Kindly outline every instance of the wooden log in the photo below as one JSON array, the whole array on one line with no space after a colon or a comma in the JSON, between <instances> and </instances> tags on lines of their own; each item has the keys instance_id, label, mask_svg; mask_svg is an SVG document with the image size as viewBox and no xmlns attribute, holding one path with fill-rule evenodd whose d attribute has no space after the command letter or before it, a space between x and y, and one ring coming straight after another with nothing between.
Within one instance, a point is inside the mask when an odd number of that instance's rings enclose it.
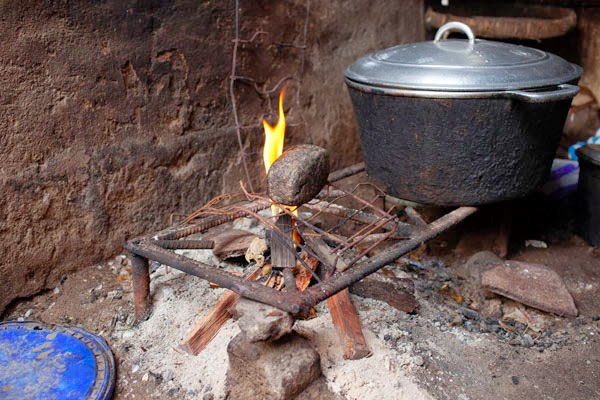
<instances>
[{"instance_id":1,"label":"wooden log","mask_svg":"<svg viewBox=\"0 0 600 400\"><path fill-rule=\"evenodd\" d=\"M327 302L333 323L342 339L344 343L344 351L343 358L348 359L355 360L370 356L372 353L368 347L365 336L362 330L358 314L351 300L349 290L345 289L335 295L327 299ZM328 278L333 274L336 269L341 269L346 265L340 258L331 253L331 249L321 238L306 235L304 238L306 242L320 259L325 263L325 277ZM305 231L314 235L314 233L307 230Z\"/></svg>"},{"instance_id":2,"label":"wooden log","mask_svg":"<svg viewBox=\"0 0 600 400\"><path fill-rule=\"evenodd\" d=\"M178 346L189 354L197 355L210 343L224 325L231 317L228 310L232 307L236 305L240 297L239 295L229 290L221 296L217 302L205 316L201 318L188 333ZM252 271L248 273L245 279L250 280L254 280L260 276L261 269L257 267Z\"/></svg>"},{"instance_id":3,"label":"wooden log","mask_svg":"<svg viewBox=\"0 0 600 400\"><path fill-rule=\"evenodd\" d=\"M348 288L327 299L327 302L333 323L344 342L344 359L355 360L370 356L372 353L368 347L358 316L357 312L351 300Z\"/></svg>"},{"instance_id":4,"label":"wooden log","mask_svg":"<svg viewBox=\"0 0 600 400\"><path fill-rule=\"evenodd\" d=\"M288 214L284 213L277 218L276 226L283 235L283 236L276 231L272 231L271 240L271 260L273 268L293 268L296 264L296 259L293 250L294 245L293 234L293 228L292 217Z\"/></svg>"}]
</instances>

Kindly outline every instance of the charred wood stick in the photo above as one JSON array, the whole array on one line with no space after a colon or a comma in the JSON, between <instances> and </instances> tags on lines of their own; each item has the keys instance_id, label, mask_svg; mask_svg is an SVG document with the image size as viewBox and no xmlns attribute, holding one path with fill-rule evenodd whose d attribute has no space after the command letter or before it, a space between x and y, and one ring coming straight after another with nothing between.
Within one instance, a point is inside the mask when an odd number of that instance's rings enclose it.
<instances>
[{"instance_id":1,"label":"charred wood stick","mask_svg":"<svg viewBox=\"0 0 600 400\"><path fill-rule=\"evenodd\" d=\"M499 227L498 232L493 244L493 251L500 257L505 259L508 254L508 250L510 238L510 232L512 224L513 210L511 204L505 204L502 211L502 219Z\"/></svg>"},{"instance_id":2,"label":"charred wood stick","mask_svg":"<svg viewBox=\"0 0 600 400\"><path fill-rule=\"evenodd\" d=\"M407 313L414 313L419 306L418 302L413 295L394 285L386 282L377 281L367 278L352 285L349 289L352 294L365 298L370 298L382 301L397 309Z\"/></svg>"},{"instance_id":3,"label":"charred wood stick","mask_svg":"<svg viewBox=\"0 0 600 400\"><path fill-rule=\"evenodd\" d=\"M427 223L422 217L414 208L410 206L406 206L404 210L407 216L415 225L420 226L425 226L428 224Z\"/></svg>"},{"instance_id":4,"label":"charred wood stick","mask_svg":"<svg viewBox=\"0 0 600 400\"><path fill-rule=\"evenodd\" d=\"M323 266L323 276L332 276L336 271L345 267L345 264L341 258L336 254L332 248L328 246L324 240L317 236L314 232L309 229L303 229L303 238L308 246L315 254Z\"/></svg>"},{"instance_id":5,"label":"charred wood stick","mask_svg":"<svg viewBox=\"0 0 600 400\"><path fill-rule=\"evenodd\" d=\"M296 264L296 257L294 253L293 226L291 214L281 214L278 218L276 224L278 231L277 233L272 229L271 242L271 260L273 268L293 268Z\"/></svg>"},{"instance_id":6,"label":"charred wood stick","mask_svg":"<svg viewBox=\"0 0 600 400\"><path fill-rule=\"evenodd\" d=\"M217 302L205 316L201 318L188 333L178 346L189 354L197 355L209 344L223 326L231 317L228 310L237 304L240 296L234 292L229 290L221 296ZM257 267L243 278L247 280L254 280L260 276L260 268Z\"/></svg>"},{"instance_id":7,"label":"charred wood stick","mask_svg":"<svg viewBox=\"0 0 600 400\"><path fill-rule=\"evenodd\" d=\"M333 182L338 181L352 175L356 174L365 170L365 162L359 163L333 172L329 174L328 179L329 182Z\"/></svg>"},{"instance_id":8,"label":"charred wood stick","mask_svg":"<svg viewBox=\"0 0 600 400\"><path fill-rule=\"evenodd\" d=\"M291 268L284 268L282 272L283 274L285 289L289 291L296 291L298 290L297 286L297 282L293 272Z\"/></svg>"}]
</instances>

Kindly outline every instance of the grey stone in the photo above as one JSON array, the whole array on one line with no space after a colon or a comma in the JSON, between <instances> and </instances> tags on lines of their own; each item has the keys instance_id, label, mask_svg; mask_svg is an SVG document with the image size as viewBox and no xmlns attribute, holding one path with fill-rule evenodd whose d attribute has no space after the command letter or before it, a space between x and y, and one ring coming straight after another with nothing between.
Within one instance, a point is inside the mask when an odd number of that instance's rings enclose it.
<instances>
[{"instance_id":1,"label":"grey stone","mask_svg":"<svg viewBox=\"0 0 600 400\"><path fill-rule=\"evenodd\" d=\"M270 198L277 203L292 206L298 206L307 202L314 198L327 182L329 171L329 152L323 148L313 145L299 145L288 148L271 166L267 176L268 193Z\"/></svg>"},{"instance_id":2,"label":"grey stone","mask_svg":"<svg viewBox=\"0 0 600 400\"><path fill-rule=\"evenodd\" d=\"M577 316L578 312L572 297L560 276L554 271L544 265L514 261L510 260L493 266L482 274L482 286L490 291L524 304L542 310L564 316Z\"/></svg>"},{"instance_id":3,"label":"grey stone","mask_svg":"<svg viewBox=\"0 0 600 400\"><path fill-rule=\"evenodd\" d=\"M292 327L295 321L290 314L268 305L243 298L241 298L236 305L234 312L234 316L238 321L239 328L249 342L276 340L292 332Z\"/></svg>"},{"instance_id":4,"label":"grey stone","mask_svg":"<svg viewBox=\"0 0 600 400\"><path fill-rule=\"evenodd\" d=\"M278 341L268 342L249 342L243 334L239 334L228 344L229 366L227 377L227 390L229 398L242 399L268 399L281 400L293 398L309 386L309 385L321 375L320 357L307 340L296 334L288 335Z\"/></svg>"}]
</instances>

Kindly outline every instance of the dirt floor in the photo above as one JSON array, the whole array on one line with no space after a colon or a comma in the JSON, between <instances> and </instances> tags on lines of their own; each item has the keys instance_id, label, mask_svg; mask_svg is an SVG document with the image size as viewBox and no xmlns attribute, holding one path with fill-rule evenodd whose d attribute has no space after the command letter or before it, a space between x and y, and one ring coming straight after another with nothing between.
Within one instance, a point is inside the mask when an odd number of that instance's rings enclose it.
<instances>
[{"instance_id":1,"label":"dirt floor","mask_svg":"<svg viewBox=\"0 0 600 400\"><path fill-rule=\"evenodd\" d=\"M299 397L306 399L600 399L600 249L593 249L572 232L572 218L557 204L536 208L525 202L514 207L509 259L546 264L563 278L579 310L579 317L567 318L542 312L498 296L482 292L478 285L478 269L466 260L480 250L493 250L501 212L492 208L482 210L461 225L367 279L398 285L398 290L411 290L420 305L414 314L406 314L381 301L353 296L373 356L351 362L342 358L342 349L325 305L317 305L317 318L296 322L295 329L310 340L321 356L323 377ZM106 339L115 355L119 367L114 399L152 398L215 399L226 398L227 343L239 330L231 320L209 346L196 357L179 350L178 343L190 328L215 302L224 289L210 289L207 282L158 265L153 265L152 284L154 311L148 320L136 326L133 317L130 262L125 256L118 256L104 263L85 268L65 278L57 288L16 303L2 316L2 320L26 319L61 324L78 324ZM547 248L525 247L525 239L543 241ZM425 214L434 217L439 210L424 210Z\"/></svg>"}]
</instances>

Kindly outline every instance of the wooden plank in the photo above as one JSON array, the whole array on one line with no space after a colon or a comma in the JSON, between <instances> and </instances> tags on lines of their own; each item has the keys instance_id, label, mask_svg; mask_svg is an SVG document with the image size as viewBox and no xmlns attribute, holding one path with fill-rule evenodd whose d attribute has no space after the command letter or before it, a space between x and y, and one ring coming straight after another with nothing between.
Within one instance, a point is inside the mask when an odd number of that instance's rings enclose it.
<instances>
[{"instance_id":1,"label":"wooden plank","mask_svg":"<svg viewBox=\"0 0 600 400\"><path fill-rule=\"evenodd\" d=\"M342 339L344 343L344 358L355 360L370 356L372 353L368 347L360 322L357 312L351 300L348 288L329 298L327 301L333 323ZM311 235L304 236L305 241L325 265L325 277L330 277L336 269L342 269L345 265L342 259L331 253L332 249L320 238L316 236L314 232L307 230L305 231Z\"/></svg>"},{"instance_id":2,"label":"wooden plank","mask_svg":"<svg viewBox=\"0 0 600 400\"><path fill-rule=\"evenodd\" d=\"M273 268L293 268L296 264L296 259L292 249L294 245L293 234L293 228L292 217L288 214L283 214L278 217L276 226L282 234L273 230L271 237L271 259Z\"/></svg>"},{"instance_id":3,"label":"wooden plank","mask_svg":"<svg viewBox=\"0 0 600 400\"><path fill-rule=\"evenodd\" d=\"M205 316L200 319L188 333L178 346L189 354L197 355L210 343L224 325L231 317L228 310L236 305L240 297L239 295L229 290L221 296L217 302ZM245 279L250 280L254 280L260 276L261 268L256 268L248 274Z\"/></svg>"},{"instance_id":4,"label":"wooden plank","mask_svg":"<svg viewBox=\"0 0 600 400\"><path fill-rule=\"evenodd\" d=\"M358 316L357 312L351 300L348 288L327 299L327 302L333 323L344 342L344 359L355 360L370 356L372 353L368 347Z\"/></svg>"}]
</instances>

